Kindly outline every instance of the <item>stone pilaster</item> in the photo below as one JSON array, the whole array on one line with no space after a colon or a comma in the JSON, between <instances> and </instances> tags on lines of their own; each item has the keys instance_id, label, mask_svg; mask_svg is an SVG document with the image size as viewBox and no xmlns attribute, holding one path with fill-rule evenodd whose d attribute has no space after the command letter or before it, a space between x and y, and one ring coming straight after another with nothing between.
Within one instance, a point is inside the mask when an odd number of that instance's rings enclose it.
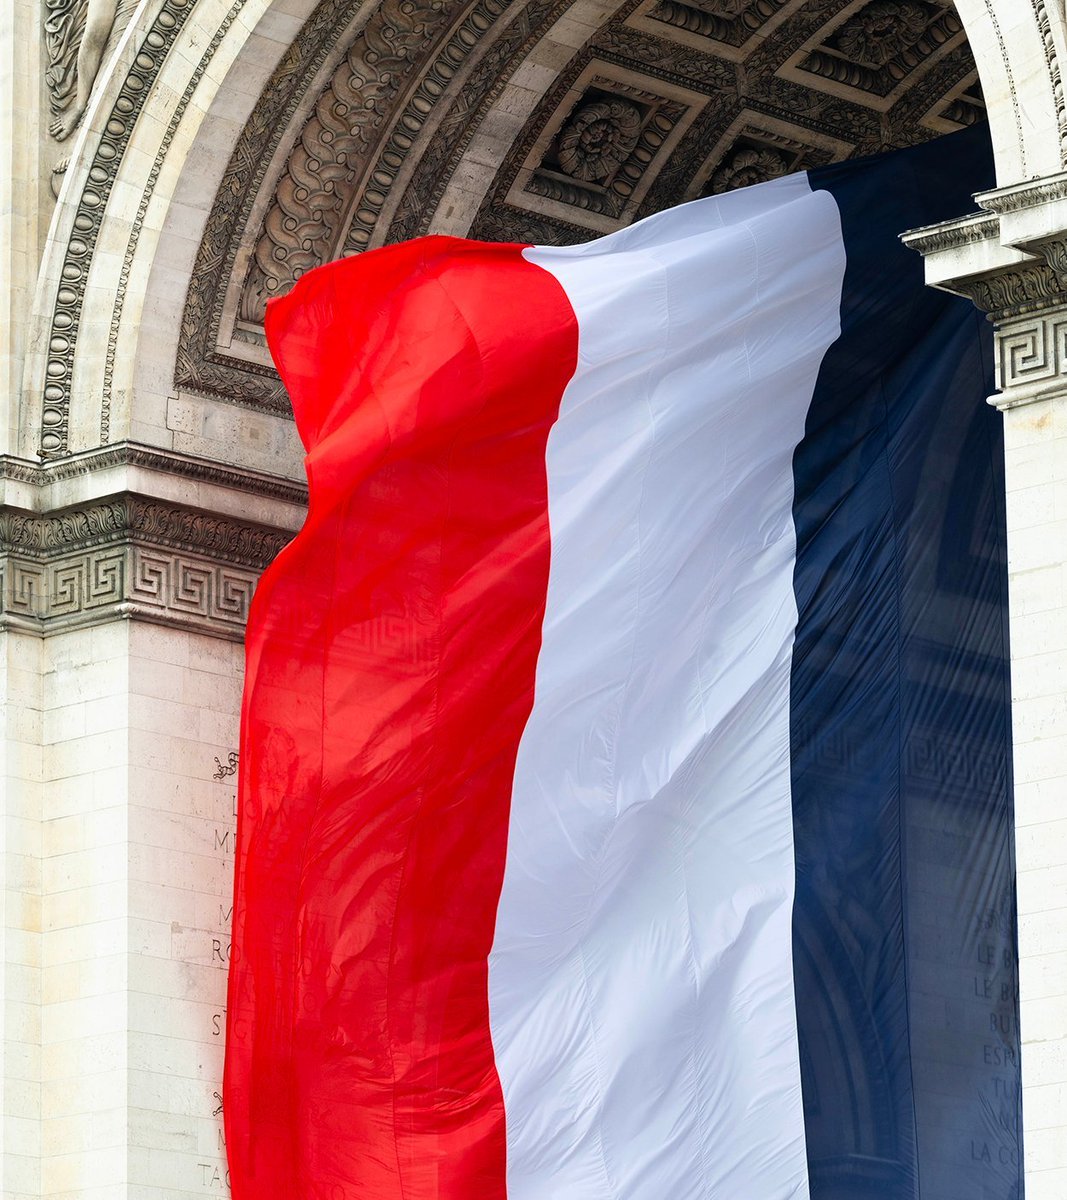
<instances>
[{"instance_id":1,"label":"stone pilaster","mask_svg":"<svg viewBox=\"0 0 1067 1200\"><path fill-rule=\"evenodd\" d=\"M1067 675L1067 178L1066 174L979 195L982 214L906 235L904 240L925 255L929 283L971 298L993 320L997 393L989 399L1004 413L1018 888L1024 1141L1028 1200L1060 1200L1067 1192L1067 699L1064 686Z\"/></svg>"},{"instance_id":2,"label":"stone pilaster","mask_svg":"<svg viewBox=\"0 0 1067 1200\"><path fill-rule=\"evenodd\" d=\"M1 992L4 1138L0 1191L14 1200L154 1200L165 1180L167 1195L227 1194L220 1098L233 865L237 751L245 621L257 578L302 521L305 491L284 479L127 442L50 463L0 459L0 777L0 846L4 867Z\"/></svg>"}]
</instances>

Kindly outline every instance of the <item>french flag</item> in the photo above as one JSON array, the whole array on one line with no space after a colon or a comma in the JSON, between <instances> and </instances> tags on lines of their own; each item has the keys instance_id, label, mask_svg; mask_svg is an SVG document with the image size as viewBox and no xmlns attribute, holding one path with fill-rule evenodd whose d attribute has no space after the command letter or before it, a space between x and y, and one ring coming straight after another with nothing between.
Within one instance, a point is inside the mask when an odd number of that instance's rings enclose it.
<instances>
[{"instance_id":1,"label":"french flag","mask_svg":"<svg viewBox=\"0 0 1067 1200\"><path fill-rule=\"evenodd\" d=\"M804 173L684 205L579 247L522 247L432 237L371 252L314 270L267 310L267 335L307 450L310 507L305 527L262 578L249 619L225 1089L226 1133L234 1200L1015 1200L1022 1196L1002 476L987 324L969 303L923 287L921 259L897 242L903 230L960 215L992 180L987 135L980 130L881 158Z\"/></svg>"}]
</instances>

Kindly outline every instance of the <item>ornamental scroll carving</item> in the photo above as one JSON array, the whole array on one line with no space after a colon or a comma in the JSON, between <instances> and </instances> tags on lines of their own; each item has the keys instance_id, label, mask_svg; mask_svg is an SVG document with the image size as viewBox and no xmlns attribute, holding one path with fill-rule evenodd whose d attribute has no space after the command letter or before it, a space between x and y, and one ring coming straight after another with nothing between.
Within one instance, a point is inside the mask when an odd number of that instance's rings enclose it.
<instances>
[{"instance_id":1,"label":"ornamental scroll carving","mask_svg":"<svg viewBox=\"0 0 1067 1200\"><path fill-rule=\"evenodd\" d=\"M253 256L240 301L240 320L261 324L267 299L291 286L302 273L326 260L338 239L353 178L372 151L391 112L394 98L455 8L445 0L383 0L379 19L369 22L349 48L345 58L302 129L280 179Z\"/></svg>"}]
</instances>

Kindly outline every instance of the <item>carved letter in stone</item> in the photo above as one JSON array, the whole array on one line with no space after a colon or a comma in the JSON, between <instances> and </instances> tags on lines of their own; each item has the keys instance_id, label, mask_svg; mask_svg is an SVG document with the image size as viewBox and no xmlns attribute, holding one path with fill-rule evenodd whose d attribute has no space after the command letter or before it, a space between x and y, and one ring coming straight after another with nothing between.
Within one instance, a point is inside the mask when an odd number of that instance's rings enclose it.
<instances>
[{"instance_id":1,"label":"carved letter in stone","mask_svg":"<svg viewBox=\"0 0 1067 1200\"><path fill-rule=\"evenodd\" d=\"M138 0L45 0L45 36L48 59L46 77L53 119L49 127L51 133L59 141L65 140L76 128L86 108L112 30L123 28Z\"/></svg>"}]
</instances>

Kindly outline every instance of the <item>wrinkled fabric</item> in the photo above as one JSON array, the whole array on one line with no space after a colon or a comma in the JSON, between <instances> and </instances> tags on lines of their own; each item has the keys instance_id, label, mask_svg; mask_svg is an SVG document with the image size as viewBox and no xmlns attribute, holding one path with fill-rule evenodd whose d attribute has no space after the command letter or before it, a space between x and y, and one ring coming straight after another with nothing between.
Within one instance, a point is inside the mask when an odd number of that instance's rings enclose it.
<instances>
[{"instance_id":1,"label":"wrinkled fabric","mask_svg":"<svg viewBox=\"0 0 1067 1200\"><path fill-rule=\"evenodd\" d=\"M1011 1055L1015 996L1001 510L996 414L986 407L988 335L968 304L923 288L921 259L897 245L899 230L964 212L989 160L981 132L905 154L803 174L681 207L577 248L522 248L429 237L314 270L268 309L267 334L307 450L310 510L303 530L262 578L248 626L225 1092L227 1140L234 1200L674 1200L889 1200L1019 1196L1011 1067L990 1083L989 1054ZM989 953L1001 966L970 978Z\"/></svg>"}]
</instances>

